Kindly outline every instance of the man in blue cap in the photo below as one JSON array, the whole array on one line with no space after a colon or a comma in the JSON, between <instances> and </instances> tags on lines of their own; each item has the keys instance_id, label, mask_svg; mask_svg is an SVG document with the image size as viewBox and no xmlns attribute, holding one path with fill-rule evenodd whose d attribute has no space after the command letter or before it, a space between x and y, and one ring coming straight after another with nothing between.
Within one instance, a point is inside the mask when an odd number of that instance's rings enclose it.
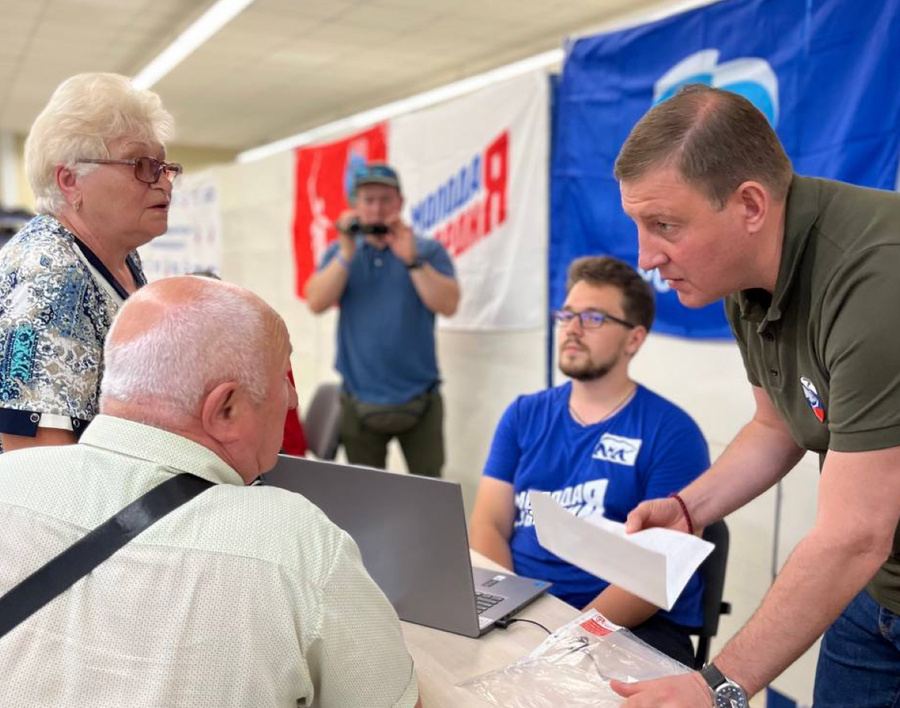
<instances>
[{"instance_id":1,"label":"man in blue cap","mask_svg":"<svg viewBox=\"0 0 900 708\"><path fill-rule=\"evenodd\" d=\"M443 409L434 338L435 315L453 316L459 303L460 291L449 255L438 241L416 236L400 216L403 200L398 173L385 163L369 163L354 172L350 208L336 223L341 237L328 248L316 274L308 280L304 294L311 310L318 314L336 304L340 304L336 366L343 378L341 438L350 463L384 468L389 440L397 437L411 473L439 477L444 460Z\"/></svg>"}]
</instances>

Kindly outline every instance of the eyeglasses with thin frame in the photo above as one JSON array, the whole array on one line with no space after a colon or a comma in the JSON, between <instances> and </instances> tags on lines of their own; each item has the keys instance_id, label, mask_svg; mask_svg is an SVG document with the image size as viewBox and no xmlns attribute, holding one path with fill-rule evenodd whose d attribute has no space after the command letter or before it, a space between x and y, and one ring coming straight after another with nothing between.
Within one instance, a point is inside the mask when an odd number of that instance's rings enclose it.
<instances>
[{"instance_id":1,"label":"eyeglasses with thin frame","mask_svg":"<svg viewBox=\"0 0 900 708\"><path fill-rule=\"evenodd\" d=\"M562 327L568 326L574 319L578 319L582 328L587 330L600 328L607 320L613 322L629 329L636 327L636 325L625 320L616 317L604 312L592 310L585 311L580 313L565 309L553 312L553 318L556 324Z\"/></svg>"},{"instance_id":2,"label":"eyeglasses with thin frame","mask_svg":"<svg viewBox=\"0 0 900 708\"><path fill-rule=\"evenodd\" d=\"M127 160L105 159L79 159L77 163L104 164L117 164L133 166L135 178L146 184L155 184L164 172L169 182L174 182L178 175L184 173L181 164L163 162L150 157L140 157Z\"/></svg>"}]
</instances>

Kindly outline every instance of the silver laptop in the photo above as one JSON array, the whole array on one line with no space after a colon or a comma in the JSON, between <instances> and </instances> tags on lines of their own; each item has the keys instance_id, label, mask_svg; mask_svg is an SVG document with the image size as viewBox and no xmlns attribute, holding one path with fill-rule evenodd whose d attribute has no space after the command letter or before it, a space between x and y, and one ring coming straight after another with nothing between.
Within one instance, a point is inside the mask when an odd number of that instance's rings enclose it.
<instances>
[{"instance_id":1,"label":"silver laptop","mask_svg":"<svg viewBox=\"0 0 900 708\"><path fill-rule=\"evenodd\" d=\"M471 566L461 488L458 483L367 468L281 455L275 468L265 476L264 483L300 493L321 509L335 524L345 530L358 544L365 567L393 605L402 620L472 637L478 637L531 602L550 587L550 583Z\"/></svg>"}]
</instances>

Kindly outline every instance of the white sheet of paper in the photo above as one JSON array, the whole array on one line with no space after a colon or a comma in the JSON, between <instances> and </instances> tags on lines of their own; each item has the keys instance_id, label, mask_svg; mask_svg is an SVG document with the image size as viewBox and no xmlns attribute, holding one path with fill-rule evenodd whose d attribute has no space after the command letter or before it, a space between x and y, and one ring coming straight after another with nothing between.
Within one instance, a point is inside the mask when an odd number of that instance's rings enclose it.
<instances>
[{"instance_id":1,"label":"white sheet of paper","mask_svg":"<svg viewBox=\"0 0 900 708\"><path fill-rule=\"evenodd\" d=\"M693 573L714 548L712 544L695 536L667 529L653 528L626 535L623 524L600 517L585 519L574 516L544 492L531 492L530 497L538 539L543 547L565 560L666 610L670 610Z\"/></svg>"}]
</instances>

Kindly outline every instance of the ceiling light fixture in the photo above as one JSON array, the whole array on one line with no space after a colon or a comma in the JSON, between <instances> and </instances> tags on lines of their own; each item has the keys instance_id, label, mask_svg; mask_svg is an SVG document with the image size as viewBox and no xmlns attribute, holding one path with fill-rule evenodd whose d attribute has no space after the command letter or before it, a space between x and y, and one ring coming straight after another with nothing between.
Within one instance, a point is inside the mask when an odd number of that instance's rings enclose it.
<instances>
[{"instance_id":1,"label":"ceiling light fixture","mask_svg":"<svg viewBox=\"0 0 900 708\"><path fill-rule=\"evenodd\" d=\"M134 77L133 83L137 88L146 89L154 85L213 35L250 5L255 0L219 0L184 31L167 47Z\"/></svg>"},{"instance_id":2,"label":"ceiling light fixture","mask_svg":"<svg viewBox=\"0 0 900 708\"><path fill-rule=\"evenodd\" d=\"M358 130L412 111L422 109L528 72L562 63L565 57L565 49L552 50L452 83L394 102L321 125L296 135L241 152L235 157L238 163L252 162L284 151L312 143L327 137ZM673 4L671 0L663 0L659 5L623 14L575 33L568 38L567 45L578 37L612 31L651 22L701 6L710 4L715 0L682 0Z\"/></svg>"},{"instance_id":3,"label":"ceiling light fixture","mask_svg":"<svg viewBox=\"0 0 900 708\"><path fill-rule=\"evenodd\" d=\"M236 160L241 163L252 162L291 149L317 141L328 136L364 128L376 123L413 111L422 109L508 79L563 62L564 49L554 49L483 73L340 119L292 136L239 153Z\"/></svg>"}]
</instances>

